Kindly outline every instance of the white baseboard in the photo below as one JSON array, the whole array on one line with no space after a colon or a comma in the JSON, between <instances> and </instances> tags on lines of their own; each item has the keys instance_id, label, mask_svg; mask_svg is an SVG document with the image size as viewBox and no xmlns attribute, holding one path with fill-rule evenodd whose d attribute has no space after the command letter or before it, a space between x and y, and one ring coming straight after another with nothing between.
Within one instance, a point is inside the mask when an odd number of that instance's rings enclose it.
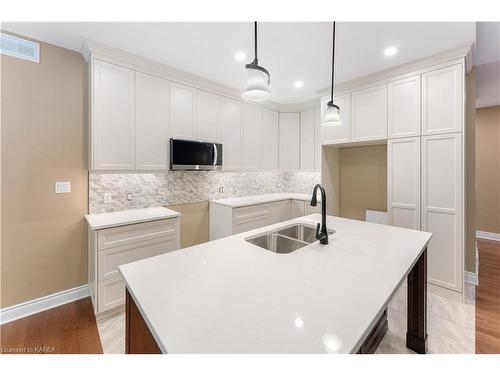
<instances>
[{"instance_id":1,"label":"white baseboard","mask_svg":"<svg viewBox=\"0 0 500 375\"><path fill-rule=\"evenodd\" d=\"M480 231L476 231L476 238L489 240L496 241L500 241L500 233L488 232Z\"/></svg>"},{"instance_id":2,"label":"white baseboard","mask_svg":"<svg viewBox=\"0 0 500 375\"><path fill-rule=\"evenodd\" d=\"M40 312L89 296L89 289L87 284L81 286L42 297L5 308L0 310L0 325Z\"/></svg>"},{"instance_id":3,"label":"white baseboard","mask_svg":"<svg viewBox=\"0 0 500 375\"><path fill-rule=\"evenodd\" d=\"M466 271L465 274L465 282L471 284L476 285L480 284L478 282L478 274L473 272L470 272Z\"/></svg>"}]
</instances>

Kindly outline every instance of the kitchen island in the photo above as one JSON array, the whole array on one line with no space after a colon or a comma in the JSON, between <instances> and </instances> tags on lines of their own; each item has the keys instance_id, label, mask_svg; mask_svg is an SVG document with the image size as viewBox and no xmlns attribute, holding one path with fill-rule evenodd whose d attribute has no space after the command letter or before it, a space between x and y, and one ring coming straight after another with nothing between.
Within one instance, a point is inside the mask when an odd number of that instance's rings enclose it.
<instances>
[{"instance_id":1,"label":"kitchen island","mask_svg":"<svg viewBox=\"0 0 500 375\"><path fill-rule=\"evenodd\" d=\"M387 329L386 307L406 277L408 281L408 313L407 346L416 352L425 353L427 346L426 317L426 247L431 237L429 233L331 216L327 217L328 229L334 230L328 245L321 245L316 241L295 251L285 254L274 253L245 240L296 223L315 226L320 220L320 215L314 214L128 264L120 267L127 288L126 353L369 353L374 351Z\"/></svg>"}]
</instances>

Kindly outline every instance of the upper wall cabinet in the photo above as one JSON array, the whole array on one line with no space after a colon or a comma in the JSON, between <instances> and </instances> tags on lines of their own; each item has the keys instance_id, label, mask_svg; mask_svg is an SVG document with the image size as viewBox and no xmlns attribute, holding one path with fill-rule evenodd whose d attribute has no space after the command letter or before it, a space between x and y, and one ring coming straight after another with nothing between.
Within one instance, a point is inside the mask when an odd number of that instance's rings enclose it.
<instances>
[{"instance_id":1,"label":"upper wall cabinet","mask_svg":"<svg viewBox=\"0 0 500 375\"><path fill-rule=\"evenodd\" d=\"M314 170L315 166L315 110L311 109L300 113L300 168L304 170Z\"/></svg>"},{"instance_id":2,"label":"upper wall cabinet","mask_svg":"<svg viewBox=\"0 0 500 375\"><path fill-rule=\"evenodd\" d=\"M378 140L387 139L387 83L381 85L373 86L366 88L352 91L351 96L352 111L351 126L351 141L355 142L360 141Z\"/></svg>"},{"instance_id":3,"label":"upper wall cabinet","mask_svg":"<svg viewBox=\"0 0 500 375\"><path fill-rule=\"evenodd\" d=\"M322 131L322 144L348 143L351 139L351 121L350 117L351 109L351 102L350 93L342 94L334 97L334 103L340 107L340 112L339 112L342 123L338 126L326 127L321 127ZM328 96L321 99L321 118L323 118L327 103L330 99Z\"/></svg>"},{"instance_id":4,"label":"upper wall cabinet","mask_svg":"<svg viewBox=\"0 0 500 375\"><path fill-rule=\"evenodd\" d=\"M92 127L91 131L92 145L92 167L96 170L131 170L135 168L135 147L134 143L135 124L135 71L98 60L94 60L93 67Z\"/></svg>"},{"instance_id":5,"label":"upper wall cabinet","mask_svg":"<svg viewBox=\"0 0 500 375\"><path fill-rule=\"evenodd\" d=\"M136 71L135 137L135 143L136 169L141 170L162 170L167 169L168 133L168 82L160 78L142 73Z\"/></svg>"},{"instance_id":6,"label":"upper wall cabinet","mask_svg":"<svg viewBox=\"0 0 500 375\"><path fill-rule=\"evenodd\" d=\"M223 168L230 170L237 170L241 168L241 162L242 146L241 137L242 127L243 107L242 103L221 97L219 98L220 108L220 140L223 145Z\"/></svg>"},{"instance_id":7,"label":"upper wall cabinet","mask_svg":"<svg viewBox=\"0 0 500 375\"><path fill-rule=\"evenodd\" d=\"M404 137L419 136L421 132L420 125L420 75L415 76L388 83L388 138L399 138Z\"/></svg>"},{"instance_id":8,"label":"upper wall cabinet","mask_svg":"<svg viewBox=\"0 0 500 375\"><path fill-rule=\"evenodd\" d=\"M262 118L263 136L262 140L263 150L263 169L269 170L273 170L278 169L278 146L279 142L278 113L274 111L263 109L262 112Z\"/></svg>"},{"instance_id":9,"label":"upper wall cabinet","mask_svg":"<svg viewBox=\"0 0 500 375\"><path fill-rule=\"evenodd\" d=\"M464 76L462 64L458 64L425 73L422 76L422 134L427 135L457 132L463 131L463 105Z\"/></svg>"},{"instance_id":10,"label":"upper wall cabinet","mask_svg":"<svg viewBox=\"0 0 500 375\"><path fill-rule=\"evenodd\" d=\"M300 132L299 113L279 113L279 168L282 170L298 170L300 167Z\"/></svg>"},{"instance_id":11,"label":"upper wall cabinet","mask_svg":"<svg viewBox=\"0 0 500 375\"><path fill-rule=\"evenodd\" d=\"M243 117L243 131L242 135L243 157L243 168L247 170L257 170L262 168L262 109L256 106L248 104L244 104Z\"/></svg>"},{"instance_id":12,"label":"upper wall cabinet","mask_svg":"<svg viewBox=\"0 0 500 375\"><path fill-rule=\"evenodd\" d=\"M197 90L196 106L197 108L196 116L197 122L197 140L208 142L220 142L219 115L219 96L201 90Z\"/></svg>"},{"instance_id":13,"label":"upper wall cabinet","mask_svg":"<svg viewBox=\"0 0 500 375\"><path fill-rule=\"evenodd\" d=\"M176 83L171 83L170 88L170 130L169 128L170 137L174 138L192 140L196 140L196 91L194 88L184 85Z\"/></svg>"}]
</instances>

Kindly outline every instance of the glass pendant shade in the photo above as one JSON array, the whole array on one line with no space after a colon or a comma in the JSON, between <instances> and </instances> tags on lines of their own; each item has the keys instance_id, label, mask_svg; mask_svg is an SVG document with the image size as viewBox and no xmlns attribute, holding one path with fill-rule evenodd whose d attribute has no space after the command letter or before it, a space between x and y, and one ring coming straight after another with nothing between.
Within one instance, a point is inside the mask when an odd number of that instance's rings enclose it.
<instances>
[{"instance_id":1,"label":"glass pendant shade","mask_svg":"<svg viewBox=\"0 0 500 375\"><path fill-rule=\"evenodd\" d=\"M262 101L268 99L271 95L270 96L269 79L269 75L264 70L256 69L249 64L246 66L247 74L247 79L245 87L242 96L244 99L254 101Z\"/></svg>"},{"instance_id":2,"label":"glass pendant shade","mask_svg":"<svg viewBox=\"0 0 500 375\"><path fill-rule=\"evenodd\" d=\"M323 126L339 126L342 124L339 113L340 110L338 106L328 103L323 116L322 123Z\"/></svg>"}]
</instances>

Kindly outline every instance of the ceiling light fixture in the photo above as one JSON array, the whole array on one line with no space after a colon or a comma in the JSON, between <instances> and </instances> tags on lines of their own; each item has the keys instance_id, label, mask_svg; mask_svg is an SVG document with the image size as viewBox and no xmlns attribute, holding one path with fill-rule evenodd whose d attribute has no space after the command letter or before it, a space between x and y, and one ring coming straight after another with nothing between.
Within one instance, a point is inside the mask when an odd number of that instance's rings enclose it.
<instances>
[{"instance_id":1,"label":"ceiling light fixture","mask_svg":"<svg viewBox=\"0 0 500 375\"><path fill-rule=\"evenodd\" d=\"M393 46L389 46L391 47L387 47L384 51L384 54L387 56L392 56L396 54L397 50L397 48Z\"/></svg>"},{"instance_id":2,"label":"ceiling light fixture","mask_svg":"<svg viewBox=\"0 0 500 375\"><path fill-rule=\"evenodd\" d=\"M333 98L334 84L334 77L335 69L334 71L335 47L335 20L333 23L333 29L332 36L333 40L332 57L332 67L331 90L331 96L330 100L327 104L322 121L322 126L340 126L342 123L339 115L340 109L339 105L334 104Z\"/></svg>"},{"instance_id":3,"label":"ceiling light fixture","mask_svg":"<svg viewBox=\"0 0 500 375\"><path fill-rule=\"evenodd\" d=\"M241 62L245 60L246 58L246 54L243 52L240 51L238 52L234 55L234 59L239 62Z\"/></svg>"},{"instance_id":4,"label":"ceiling light fixture","mask_svg":"<svg viewBox=\"0 0 500 375\"><path fill-rule=\"evenodd\" d=\"M303 86L303 82L301 81L296 81L294 84L295 87L297 88L301 88Z\"/></svg>"},{"instance_id":5,"label":"ceiling light fixture","mask_svg":"<svg viewBox=\"0 0 500 375\"><path fill-rule=\"evenodd\" d=\"M270 96L270 91L269 87L270 81L270 74L266 69L258 65L257 50L257 22L254 22L254 43L255 51L254 60L250 64L246 64L245 67L247 71L247 81L242 96L245 99L253 101L262 101L268 99Z\"/></svg>"}]
</instances>

